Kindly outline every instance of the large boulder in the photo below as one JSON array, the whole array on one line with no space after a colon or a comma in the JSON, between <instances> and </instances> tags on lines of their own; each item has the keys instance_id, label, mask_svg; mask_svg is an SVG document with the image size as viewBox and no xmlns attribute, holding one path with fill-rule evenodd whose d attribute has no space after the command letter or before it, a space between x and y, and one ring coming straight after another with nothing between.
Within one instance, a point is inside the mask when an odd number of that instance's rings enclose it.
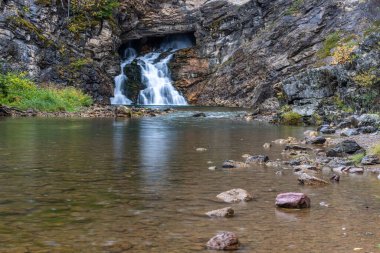
<instances>
[{"instance_id":1,"label":"large boulder","mask_svg":"<svg viewBox=\"0 0 380 253\"><path fill-rule=\"evenodd\" d=\"M249 194L246 190L237 188L239 189L232 189L228 191L224 192L221 193L216 196L217 198L222 200L225 202L230 203L234 203L244 201L249 201L253 199L252 195Z\"/></svg>"},{"instance_id":2,"label":"large boulder","mask_svg":"<svg viewBox=\"0 0 380 253\"><path fill-rule=\"evenodd\" d=\"M337 131L336 130L328 125L322 125L319 130L321 133L326 134L333 134Z\"/></svg>"},{"instance_id":3,"label":"large boulder","mask_svg":"<svg viewBox=\"0 0 380 253\"><path fill-rule=\"evenodd\" d=\"M276 200L275 202L276 206L284 208L298 208L296 209L303 208L310 208L310 198L306 195L303 193L287 192L289 193L282 193L278 195L277 194Z\"/></svg>"},{"instance_id":4,"label":"large boulder","mask_svg":"<svg viewBox=\"0 0 380 253\"><path fill-rule=\"evenodd\" d=\"M208 249L217 250L235 250L239 249L240 243L237 236L234 233L230 232L220 232L213 237L208 241L206 245Z\"/></svg>"},{"instance_id":5,"label":"large boulder","mask_svg":"<svg viewBox=\"0 0 380 253\"><path fill-rule=\"evenodd\" d=\"M364 150L362 148L362 147L357 144L356 141L352 140L345 140L335 145L334 147L329 149L326 154L329 157L340 157L347 154L354 154Z\"/></svg>"},{"instance_id":6,"label":"large boulder","mask_svg":"<svg viewBox=\"0 0 380 253\"><path fill-rule=\"evenodd\" d=\"M210 217L227 217L225 218L233 217L234 215L234 210L230 207L225 207L225 208L214 210L207 212L206 215Z\"/></svg>"}]
</instances>

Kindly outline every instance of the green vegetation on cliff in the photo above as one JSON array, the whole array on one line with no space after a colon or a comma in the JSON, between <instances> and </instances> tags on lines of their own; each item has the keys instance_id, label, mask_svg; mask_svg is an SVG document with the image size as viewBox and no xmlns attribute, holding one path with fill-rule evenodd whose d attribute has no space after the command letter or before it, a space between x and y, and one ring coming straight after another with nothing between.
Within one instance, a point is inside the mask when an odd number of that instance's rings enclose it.
<instances>
[{"instance_id":1,"label":"green vegetation on cliff","mask_svg":"<svg viewBox=\"0 0 380 253\"><path fill-rule=\"evenodd\" d=\"M0 104L15 107L21 109L32 109L49 112L60 111L65 111L72 112L78 110L80 107L92 105L92 98L79 90L72 87L69 87L60 89L52 87L37 87L34 82L29 79L23 74L8 73L6 74L0 74Z\"/></svg>"}]
</instances>

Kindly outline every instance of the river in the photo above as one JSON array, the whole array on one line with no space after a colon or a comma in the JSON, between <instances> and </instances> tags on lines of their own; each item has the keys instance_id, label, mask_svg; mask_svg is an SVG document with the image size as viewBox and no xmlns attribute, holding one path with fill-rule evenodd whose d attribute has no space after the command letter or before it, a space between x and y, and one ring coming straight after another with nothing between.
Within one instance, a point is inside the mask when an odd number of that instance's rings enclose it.
<instances>
[{"instance_id":1,"label":"river","mask_svg":"<svg viewBox=\"0 0 380 253\"><path fill-rule=\"evenodd\" d=\"M297 184L297 177L289 170L283 170L282 174L276 173L279 169L257 166L242 169L208 170L209 166L220 166L225 159L243 160L242 154L266 154L273 160L280 158L283 146L275 145L269 150L262 149L263 143L290 136L301 138L305 128L278 126L253 121L249 122L233 119L241 110L213 108L202 109L209 116L203 119L190 116L201 108L190 108L170 114L152 118L130 119L83 119L37 118L0 119L0 232L1 252L213 252L205 249L206 242L219 231L231 231L238 235L242 245L240 252L354 252L378 252L377 246L380 242L380 180L371 175L342 175L340 183L320 188L303 187ZM311 199L312 208L306 210L285 211L274 206L276 194L289 191L305 192ZM233 188L243 188L255 196L254 201L237 204L226 204L219 201L215 195ZM232 205L236 215L232 218L211 219L204 215L205 212ZM196 152L198 147L207 148L205 152Z\"/></svg>"}]
</instances>

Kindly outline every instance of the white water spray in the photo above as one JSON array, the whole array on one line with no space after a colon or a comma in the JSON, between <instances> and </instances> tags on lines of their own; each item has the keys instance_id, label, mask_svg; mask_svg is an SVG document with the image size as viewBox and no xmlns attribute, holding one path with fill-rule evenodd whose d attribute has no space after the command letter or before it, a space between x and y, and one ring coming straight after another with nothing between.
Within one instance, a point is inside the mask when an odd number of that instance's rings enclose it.
<instances>
[{"instance_id":1,"label":"white water spray","mask_svg":"<svg viewBox=\"0 0 380 253\"><path fill-rule=\"evenodd\" d=\"M172 36L174 37L167 38L162 42L159 48L150 53L138 58L139 59L138 64L141 68L142 82L146 87L145 89L140 91L138 101L139 104L146 105L187 105L185 98L173 87L169 68L168 64L172 58L174 52L181 49L187 48L192 46L191 40L185 36ZM168 56L161 57L166 54Z\"/></svg>"},{"instance_id":2,"label":"white water spray","mask_svg":"<svg viewBox=\"0 0 380 253\"><path fill-rule=\"evenodd\" d=\"M115 84L114 93L114 97L111 97L111 104L114 105L128 105L132 104L132 101L126 97L126 96L123 92L123 88L125 85L127 80L127 76L125 75L124 70L125 66L131 64L133 60L137 57L137 55L136 51L132 48L127 48L124 52L124 59L121 64L121 71L120 75L116 76L114 79Z\"/></svg>"}]
</instances>

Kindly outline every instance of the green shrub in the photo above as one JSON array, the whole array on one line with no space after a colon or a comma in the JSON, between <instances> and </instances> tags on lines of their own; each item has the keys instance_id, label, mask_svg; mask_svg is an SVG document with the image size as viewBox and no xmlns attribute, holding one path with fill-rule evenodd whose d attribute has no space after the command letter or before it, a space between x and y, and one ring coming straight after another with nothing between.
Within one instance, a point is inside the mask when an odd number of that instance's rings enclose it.
<instances>
[{"instance_id":1,"label":"green shrub","mask_svg":"<svg viewBox=\"0 0 380 253\"><path fill-rule=\"evenodd\" d=\"M337 47L338 43L340 40L341 36L341 32L333 32L327 36L323 44L323 47L317 52L317 56L321 59L331 56L331 50L336 47Z\"/></svg>"},{"instance_id":2,"label":"green shrub","mask_svg":"<svg viewBox=\"0 0 380 253\"><path fill-rule=\"evenodd\" d=\"M34 82L29 79L23 74L8 73L6 74L0 74L0 104L16 107L20 109L29 109L29 108L41 111L51 112L56 111L67 111L71 112L76 110L83 106L88 106L92 104L92 100L91 97L72 87L60 89L53 87L38 88Z\"/></svg>"},{"instance_id":3,"label":"green shrub","mask_svg":"<svg viewBox=\"0 0 380 253\"><path fill-rule=\"evenodd\" d=\"M372 87L374 84L379 83L380 83L380 77L376 75L376 70L375 68L371 68L370 70L357 74L353 79L357 84L363 87Z\"/></svg>"},{"instance_id":4,"label":"green shrub","mask_svg":"<svg viewBox=\"0 0 380 253\"><path fill-rule=\"evenodd\" d=\"M360 153L350 156L350 160L356 165L359 165L360 164L362 159L364 158L365 154L363 153Z\"/></svg>"},{"instance_id":5,"label":"green shrub","mask_svg":"<svg viewBox=\"0 0 380 253\"><path fill-rule=\"evenodd\" d=\"M302 123L302 115L299 114L293 111L289 111L282 114L282 123L289 125L298 125Z\"/></svg>"}]
</instances>

